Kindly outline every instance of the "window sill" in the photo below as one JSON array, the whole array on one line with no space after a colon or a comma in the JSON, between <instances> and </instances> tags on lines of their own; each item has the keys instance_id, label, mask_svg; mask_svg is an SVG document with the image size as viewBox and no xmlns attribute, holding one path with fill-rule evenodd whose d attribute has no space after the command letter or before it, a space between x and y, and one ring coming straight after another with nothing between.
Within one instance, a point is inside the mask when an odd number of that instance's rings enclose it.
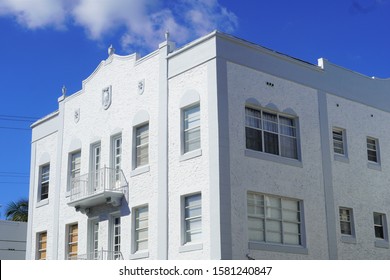
<instances>
[{"instance_id":1,"label":"window sill","mask_svg":"<svg viewBox=\"0 0 390 280\"><path fill-rule=\"evenodd\" d=\"M334 154L334 160L337 161L345 163L349 163L349 158L345 155L338 154Z\"/></svg>"},{"instance_id":2,"label":"window sill","mask_svg":"<svg viewBox=\"0 0 390 280\"><path fill-rule=\"evenodd\" d=\"M190 244L186 244L179 247L179 251L180 253L193 251L202 250L203 250L203 243L197 243L193 244L189 243Z\"/></svg>"},{"instance_id":3,"label":"window sill","mask_svg":"<svg viewBox=\"0 0 390 280\"><path fill-rule=\"evenodd\" d=\"M375 247L380 248L390 249L389 248L389 242L386 240L376 240L375 243Z\"/></svg>"},{"instance_id":4,"label":"window sill","mask_svg":"<svg viewBox=\"0 0 390 280\"><path fill-rule=\"evenodd\" d=\"M341 237L341 241L344 243L355 244L357 243L356 238L357 237L353 236L344 235L342 236Z\"/></svg>"},{"instance_id":5,"label":"window sill","mask_svg":"<svg viewBox=\"0 0 390 280\"><path fill-rule=\"evenodd\" d=\"M368 168L371 169L379 171L381 171L381 165L378 163L372 162L368 162L367 165Z\"/></svg>"},{"instance_id":6,"label":"window sill","mask_svg":"<svg viewBox=\"0 0 390 280\"><path fill-rule=\"evenodd\" d=\"M135 252L135 253L130 255L129 259L132 260L142 259L149 258L149 252L147 251L138 251L140 252Z\"/></svg>"},{"instance_id":7,"label":"window sill","mask_svg":"<svg viewBox=\"0 0 390 280\"><path fill-rule=\"evenodd\" d=\"M150 171L150 166L148 165L143 165L145 166L141 166L131 171L130 177L136 176Z\"/></svg>"},{"instance_id":8,"label":"window sill","mask_svg":"<svg viewBox=\"0 0 390 280\"><path fill-rule=\"evenodd\" d=\"M247 149L245 151L245 156L264 160L272 161L274 162L288 165L302 168L303 166L302 162L296 159L293 159L265 153Z\"/></svg>"},{"instance_id":9,"label":"window sill","mask_svg":"<svg viewBox=\"0 0 390 280\"><path fill-rule=\"evenodd\" d=\"M186 153L182 155L181 155L179 160L181 161L185 161L193 158L198 157L202 155L202 150L200 149L196 149L198 150L191 151Z\"/></svg>"},{"instance_id":10,"label":"window sill","mask_svg":"<svg viewBox=\"0 0 390 280\"><path fill-rule=\"evenodd\" d=\"M249 243L248 241L248 248L252 250L261 250L277 252L290 253L299 254L303 254L307 255L308 253L308 249L304 247L298 245L296 246L293 245L271 244L250 241Z\"/></svg>"},{"instance_id":11,"label":"window sill","mask_svg":"<svg viewBox=\"0 0 390 280\"><path fill-rule=\"evenodd\" d=\"M48 198L37 202L36 207L37 208L44 206L49 204L49 200Z\"/></svg>"}]
</instances>

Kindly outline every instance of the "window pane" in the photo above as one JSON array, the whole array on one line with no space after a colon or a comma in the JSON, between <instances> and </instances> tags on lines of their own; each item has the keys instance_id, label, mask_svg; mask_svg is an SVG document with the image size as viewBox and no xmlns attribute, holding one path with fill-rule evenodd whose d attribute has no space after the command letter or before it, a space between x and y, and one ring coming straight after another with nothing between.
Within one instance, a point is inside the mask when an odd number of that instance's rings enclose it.
<instances>
[{"instance_id":1,"label":"window pane","mask_svg":"<svg viewBox=\"0 0 390 280\"><path fill-rule=\"evenodd\" d=\"M267 242L276 243L282 243L282 236L280 232L268 232L267 230L266 236L266 240Z\"/></svg>"},{"instance_id":2,"label":"window pane","mask_svg":"<svg viewBox=\"0 0 390 280\"><path fill-rule=\"evenodd\" d=\"M258 151L262 151L262 134L261 130L254 129L252 128L246 127L245 132L246 130L246 148L249 149Z\"/></svg>"},{"instance_id":3,"label":"window pane","mask_svg":"<svg viewBox=\"0 0 390 280\"><path fill-rule=\"evenodd\" d=\"M263 120L264 130L266 131L278 133L278 123L277 116L278 115L265 112L263 112Z\"/></svg>"},{"instance_id":4,"label":"window pane","mask_svg":"<svg viewBox=\"0 0 390 280\"><path fill-rule=\"evenodd\" d=\"M286 234L284 234L283 239L285 244L298 245L301 243L300 239L300 235Z\"/></svg>"},{"instance_id":5,"label":"window pane","mask_svg":"<svg viewBox=\"0 0 390 280\"><path fill-rule=\"evenodd\" d=\"M377 225L382 225L382 214L376 213L374 213L374 224Z\"/></svg>"},{"instance_id":6,"label":"window pane","mask_svg":"<svg viewBox=\"0 0 390 280\"><path fill-rule=\"evenodd\" d=\"M264 241L264 232L262 231L257 230L249 229L248 233L249 237L249 240L252 241Z\"/></svg>"},{"instance_id":7,"label":"window pane","mask_svg":"<svg viewBox=\"0 0 390 280\"><path fill-rule=\"evenodd\" d=\"M278 139L278 134L268 133L270 132L264 132L264 151L267 153L276 154L274 155L279 155L279 151L278 144L279 146Z\"/></svg>"},{"instance_id":8,"label":"window pane","mask_svg":"<svg viewBox=\"0 0 390 280\"><path fill-rule=\"evenodd\" d=\"M250 108L246 108L246 126L261 129L262 125L261 124L261 111Z\"/></svg>"},{"instance_id":9,"label":"window pane","mask_svg":"<svg viewBox=\"0 0 390 280\"><path fill-rule=\"evenodd\" d=\"M291 158L297 159L298 158L297 153L297 143L296 138L287 137L285 136L281 136L280 138L280 142L281 156Z\"/></svg>"},{"instance_id":10,"label":"window pane","mask_svg":"<svg viewBox=\"0 0 390 280\"><path fill-rule=\"evenodd\" d=\"M201 207L201 194L197 194L191 196L185 197L184 205L185 209L184 225L185 235L185 243L190 242L201 239L202 226Z\"/></svg>"}]
</instances>

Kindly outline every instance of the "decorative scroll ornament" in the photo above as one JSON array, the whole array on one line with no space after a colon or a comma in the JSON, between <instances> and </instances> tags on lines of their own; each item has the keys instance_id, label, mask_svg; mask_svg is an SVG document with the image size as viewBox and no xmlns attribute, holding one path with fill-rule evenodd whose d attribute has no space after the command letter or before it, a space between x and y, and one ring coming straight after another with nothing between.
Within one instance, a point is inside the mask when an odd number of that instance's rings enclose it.
<instances>
[{"instance_id":1,"label":"decorative scroll ornament","mask_svg":"<svg viewBox=\"0 0 390 280\"><path fill-rule=\"evenodd\" d=\"M103 89L102 94L102 103L103 109L107 110L110 107L112 99L112 91L111 86L108 87Z\"/></svg>"},{"instance_id":2,"label":"decorative scroll ornament","mask_svg":"<svg viewBox=\"0 0 390 280\"><path fill-rule=\"evenodd\" d=\"M143 79L139 81L138 84L138 92L141 96L143 94L145 87L145 79Z\"/></svg>"},{"instance_id":3,"label":"decorative scroll ornament","mask_svg":"<svg viewBox=\"0 0 390 280\"><path fill-rule=\"evenodd\" d=\"M79 108L75 110L74 113L74 122L77 123L79 122L80 118L80 109Z\"/></svg>"}]
</instances>

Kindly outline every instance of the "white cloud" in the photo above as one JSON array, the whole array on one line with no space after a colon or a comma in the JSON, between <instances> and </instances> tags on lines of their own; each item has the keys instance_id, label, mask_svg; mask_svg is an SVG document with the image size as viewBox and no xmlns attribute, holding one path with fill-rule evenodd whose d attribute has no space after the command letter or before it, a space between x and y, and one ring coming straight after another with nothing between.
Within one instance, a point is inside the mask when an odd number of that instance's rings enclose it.
<instances>
[{"instance_id":1,"label":"white cloud","mask_svg":"<svg viewBox=\"0 0 390 280\"><path fill-rule=\"evenodd\" d=\"M122 48L133 49L140 47L146 49L155 49L164 37L165 31L169 30L172 39L180 44L217 29L227 32L233 32L237 27L237 16L218 3L218 0L181 0L173 1L151 0L0 0L0 15L14 16L18 23L28 28L32 29L49 27L60 28L66 27L66 24L73 24L84 28L89 37L94 40L102 40L107 35L120 35Z\"/></svg>"}]
</instances>

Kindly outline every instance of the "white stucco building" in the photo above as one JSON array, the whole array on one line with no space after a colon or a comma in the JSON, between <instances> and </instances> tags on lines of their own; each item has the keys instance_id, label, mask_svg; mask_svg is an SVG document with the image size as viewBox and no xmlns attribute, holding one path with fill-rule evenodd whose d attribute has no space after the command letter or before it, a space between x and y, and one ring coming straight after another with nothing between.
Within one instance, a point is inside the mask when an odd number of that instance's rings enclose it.
<instances>
[{"instance_id":1,"label":"white stucco building","mask_svg":"<svg viewBox=\"0 0 390 280\"><path fill-rule=\"evenodd\" d=\"M219 32L213 32L179 49L168 40L144 58L137 55L119 56L110 47L109 55L83 83L81 91L60 97L58 110L33 124L27 259L68 259L115 258L135 259L390 259L387 217L390 213L390 97L390 81L364 76L321 59L314 65Z\"/></svg>"},{"instance_id":2,"label":"white stucco building","mask_svg":"<svg viewBox=\"0 0 390 280\"><path fill-rule=\"evenodd\" d=\"M5 220L0 220L0 260L21 260L25 259L26 255L26 249L27 227L27 222L20 222Z\"/></svg>"}]
</instances>

